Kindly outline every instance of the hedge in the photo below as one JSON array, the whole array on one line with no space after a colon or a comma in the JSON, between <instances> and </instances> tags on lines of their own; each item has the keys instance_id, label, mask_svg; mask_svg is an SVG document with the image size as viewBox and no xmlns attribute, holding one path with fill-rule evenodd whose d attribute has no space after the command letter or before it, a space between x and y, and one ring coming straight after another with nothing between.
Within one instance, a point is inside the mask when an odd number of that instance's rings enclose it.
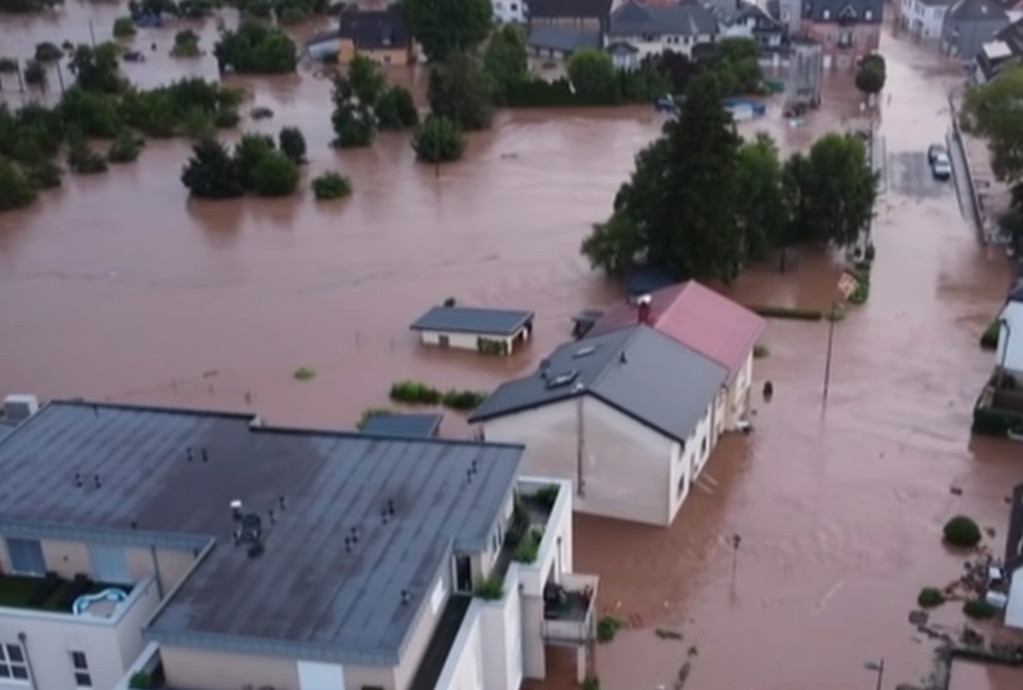
<instances>
[{"instance_id":1,"label":"hedge","mask_svg":"<svg viewBox=\"0 0 1023 690\"><path fill-rule=\"evenodd\" d=\"M768 318L778 318L811 321L818 321L824 319L824 313L820 310L790 307L767 305L746 305L746 308L761 316Z\"/></svg>"},{"instance_id":2,"label":"hedge","mask_svg":"<svg viewBox=\"0 0 1023 690\"><path fill-rule=\"evenodd\" d=\"M974 547L982 540L982 534L979 525L972 519L964 515L956 515L947 522L943 529L943 537L946 542L955 546L964 547Z\"/></svg>"},{"instance_id":3,"label":"hedge","mask_svg":"<svg viewBox=\"0 0 1023 690\"><path fill-rule=\"evenodd\" d=\"M999 320L995 320L989 324L980 337L979 342L981 348L985 350L993 350L997 349L998 342L1001 328Z\"/></svg>"},{"instance_id":4,"label":"hedge","mask_svg":"<svg viewBox=\"0 0 1023 690\"><path fill-rule=\"evenodd\" d=\"M934 608L944 603L946 599L944 593L939 589L932 587L924 587L920 592L918 596L917 603L922 608Z\"/></svg>"},{"instance_id":5,"label":"hedge","mask_svg":"<svg viewBox=\"0 0 1023 690\"><path fill-rule=\"evenodd\" d=\"M1023 417L1016 413L989 408L975 407L973 415L972 432L978 434L1004 438L1012 431L1023 431Z\"/></svg>"},{"instance_id":6,"label":"hedge","mask_svg":"<svg viewBox=\"0 0 1023 690\"><path fill-rule=\"evenodd\" d=\"M443 392L433 387L421 382L410 380L403 380L393 384L390 391L389 396L394 401L412 404L435 405L439 404L450 409L461 411L470 411L479 406L488 395L483 392L453 389Z\"/></svg>"}]
</instances>

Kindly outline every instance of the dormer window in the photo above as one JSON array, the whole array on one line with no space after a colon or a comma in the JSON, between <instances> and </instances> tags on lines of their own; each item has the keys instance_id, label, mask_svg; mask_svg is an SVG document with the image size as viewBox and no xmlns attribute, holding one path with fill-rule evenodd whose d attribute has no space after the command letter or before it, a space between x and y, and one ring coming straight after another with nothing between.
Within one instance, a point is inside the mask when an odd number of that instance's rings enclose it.
<instances>
[{"instance_id":1,"label":"dormer window","mask_svg":"<svg viewBox=\"0 0 1023 690\"><path fill-rule=\"evenodd\" d=\"M824 20L829 20L830 18L830 10L826 9L824 9L822 15Z\"/></svg>"},{"instance_id":2,"label":"dormer window","mask_svg":"<svg viewBox=\"0 0 1023 690\"><path fill-rule=\"evenodd\" d=\"M871 10L866 10L864 16L866 21L871 21L872 19L873 14Z\"/></svg>"}]
</instances>

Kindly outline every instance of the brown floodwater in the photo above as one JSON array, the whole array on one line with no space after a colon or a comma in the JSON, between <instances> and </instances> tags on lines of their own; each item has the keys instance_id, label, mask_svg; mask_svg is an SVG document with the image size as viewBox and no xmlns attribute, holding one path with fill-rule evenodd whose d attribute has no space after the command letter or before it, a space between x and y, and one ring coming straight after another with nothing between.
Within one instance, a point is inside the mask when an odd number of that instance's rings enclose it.
<instances>
[{"instance_id":1,"label":"brown floodwater","mask_svg":"<svg viewBox=\"0 0 1023 690\"><path fill-rule=\"evenodd\" d=\"M273 422L321 426L351 426L365 407L384 405L391 381L412 376L439 386L488 388L533 368L546 351L567 337L572 313L619 298L620 288L592 272L577 250L591 223L604 218L637 150L655 137L663 120L649 108L501 112L492 131L471 135L465 160L439 169L415 164L406 134L385 134L367 151L331 151L329 83L304 66L296 77L231 79L276 116L245 128L272 132L287 124L304 128L311 153L306 178L329 168L351 175L356 192L349 200L317 205L309 192L287 200L189 201L178 177L190 151L183 141L150 142L139 161L93 178L72 177L30 209L0 216L0 379L3 391L257 411ZM886 659L886 686L917 679L930 667L930 648L905 620L921 585L943 585L960 573L963 559L940 546L940 524L954 512L968 512L996 530L993 547L1001 549L1008 489L1023 477L1017 445L969 438L971 404L993 361L976 343L1005 293L1010 267L999 252L979 246L952 193L914 199L890 189L880 205L874 231L878 252L870 301L837 324L829 400L822 404L827 324L771 321L765 340L771 355L758 362L756 377L776 384L774 400L757 405L754 435L726 439L671 530L659 530L591 518L577 518L577 569L601 574L601 610L627 624L613 643L599 647L597 665L603 687L613 690L671 687L692 646L690 686L721 689L869 688L875 680L863 662ZM889 154L919 153L948 130L947 94L962 74L913 44L887 36L883 44L890 76L879 119ZM536 340L521 355L501 360L421 348L406 327L418 314L450 295L467 304L530 308L537 312ZM799 270L780 276L771 265L751 268L731 290L740 301L825 307L834 299L838 270L826 257L805 251ZM0 52L26 58L40 40L89 41L89 19L102 41L120 10L116 5L70 1L63 10L47 18L0 18ZM743 132L770 131L785 152L806 148L821 131L851 127L859 120L859 99L846 76L829 80L825 106L802 128L789 127L772 101L767 118L742 125ZM130 78L148 87L187 74L216 75L211 57L179 62L166 56L175 26L136 37L151 59L125 68ZM971 673L970 690L1019 688L1007 674ZM391 75L422 93L424 73L408 70ZM299 365L316 368L316 379L298 383L291 374ZM444 433L464 436L465 425L449 414ZM685 640L659 639L656 628L678 629ZM207 20L201 32L209 50L216 24ZM958 611L949 605L941 620L958 624ZM8 83L7 100L23 98Z\"/></svg>"}]
</instances>

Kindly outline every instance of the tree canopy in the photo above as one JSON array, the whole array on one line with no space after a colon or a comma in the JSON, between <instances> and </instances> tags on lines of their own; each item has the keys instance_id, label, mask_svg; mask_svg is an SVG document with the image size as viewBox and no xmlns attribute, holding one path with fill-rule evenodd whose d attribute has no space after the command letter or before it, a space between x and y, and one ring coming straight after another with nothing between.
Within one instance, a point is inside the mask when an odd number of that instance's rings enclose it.
<instances>
[{"instance_id":1,"label":"tree canopy","mask_svg":"<svg viewBox=\"0 0 1023 690\"><path fill-rule=\"evenodd\" d=\"M607 52L597 49L582 49L573 53L568 65L568 75L573 86L582 98L594 101L606 100L610 101L615 99L617 84L616 71L611 57Z\"/></svg>"},{"instance_id":2,"label":"tree canopy","mask_svg":"<svg viewBox=\"0 0 1023 690\"><path fill-rule=\"evenodd\" d=\"M487 45L483 59L484 69L491 78L495 96L500 101L504 101L508 91L512 86L528 78L528 59L523 31L515 24L506 24L492 34Z\"/></svg>"},{"instance_id":3,"label":"tree canopy","mask_svg":"<svg viewBox=\"0 0 1023 690\"><path fill-rule=\"evenodd\" d=\"M992 169L999 180L1014 186L1023 182L1023 65L1014 65L1004 70L997 79L972 88L967 92L963 110L963 125L965 129L986 139L991 153Z\"/></svg>"},{"instance_id":4,"label":"tree canopy","mask_svg":"<svg viewBox=\"0 0 1023 690\"><path fill-rule=\"evenodd\" d=\"M445 60L435 65L430 75L428 90L428 97L432 114L447 118L455 123L463 130L477 130L489 128L493 113L493 105L491 99L491 86L489 76L483 71L479 60L473 55L462 52L449 53Z\"/></svg>"},{"instance_id":5,"label":"tree canopy","mask_svg":"<svg viewBox=\"0 0 1023 690\"><path fill-rule=\"evenodd\" d=\"M297 64L297 50L294 41L280 28L249 20L243 20L236 30L223 32L213 50L221 70L230 69L238 73L272 74L294 72Z\"/></svg>"},{"instance_id":6,"label":"tree canopy","mask_svg":"<svg viewBox=\"0 0 1023 690\"><path fill-rule=\"evenodd\" d=\"M862 59L855 75L855 84L858 90L866 94L871 95L878 93L883 89L886 81L886 64L884 59L880 54L872 53Z\"/></svg>"},{"instance_id":7,"label":"tree canopy","mask_svg":"<svg viewBox=\"0 0 1023 690\"><path fill-rule=\"evenodd\" d=\"M464 138L457 124L448 118L430 114L416 131L412 140L412 147L419 161L435 163L453 161L461 158L464 150Z\"/></svg>"},{"instance_id":8,"label":"tree canopy","mask_svg":"<svg viewBox=\"0 0 1023 690\"><path fill-rule=\"evenodd\" d=\"M493 10L490 0L402 0L401 4L405 11L415 38L422 46L427 57L431 62L447 58L451 53L469 51L483 41L489 34L492 24Z\"/></svg>"},{"instance_id":9,"label":"tree canopy","mask_svg":"<svg viewBox=\"0 0 1023 690\"><path fill-rule=\"evenodd\" d=\"M193 144L193 154L184 169L181 178L182 182L193 197L211 199L227 199L241 196L244 191L240 183L236 164L222 143L214 139L203 139Z\"/></svg>"}]
</instances>

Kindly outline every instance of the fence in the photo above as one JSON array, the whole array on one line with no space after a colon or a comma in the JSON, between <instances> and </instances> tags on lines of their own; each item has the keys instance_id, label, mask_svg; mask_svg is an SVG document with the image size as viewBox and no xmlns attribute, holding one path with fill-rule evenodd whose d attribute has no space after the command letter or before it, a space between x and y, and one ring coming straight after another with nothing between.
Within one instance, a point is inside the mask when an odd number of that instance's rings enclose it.
<instances>
[{"instance_id":1,"label":"fence","mask_svg":"<svg viewBox=\"0 0 1023 690\"><path fill-rule=\"evenodd\" d=\"M959 104L954 94L950 93L948 97L953 134L951 143L958 147L962 159L964 163L966 175L966 181L973 210L973 217L976 228L986 243L990 243L990 239L984 222L982 205L974 183L974 175L967 150L963 140L958 118Z\"/></svg>"}]
</instances>

